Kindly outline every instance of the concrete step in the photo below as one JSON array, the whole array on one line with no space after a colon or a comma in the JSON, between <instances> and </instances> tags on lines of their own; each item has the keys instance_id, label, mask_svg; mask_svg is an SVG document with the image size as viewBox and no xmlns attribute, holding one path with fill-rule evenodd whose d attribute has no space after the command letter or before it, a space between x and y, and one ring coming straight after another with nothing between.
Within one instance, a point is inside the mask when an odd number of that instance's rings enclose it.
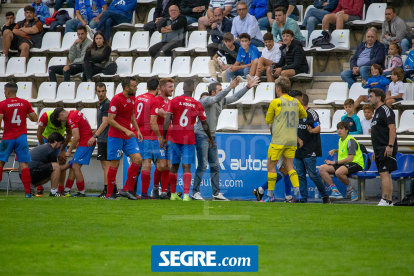
<instances>
[{"instance_id":1,"label":"concrete step","mask_svg":"<svg viewBox=\"0 0 414 276\"><path fill-rule=\"evenodd\" d=\"M309 102L312 102L317 99L326 99L328 89L308 89L307 88L306 93L309 97Z\"/></svg>"},{"instance_id":2,"label":"concrete step","mask_svg":"<svg viewBox=\"0 0 414 276\"><path fill-rule=\"evenodd\" d=\"M343 70L349 70L350 68L350 62L347 62L343 63Z\"/></svg>"}]
</instances>

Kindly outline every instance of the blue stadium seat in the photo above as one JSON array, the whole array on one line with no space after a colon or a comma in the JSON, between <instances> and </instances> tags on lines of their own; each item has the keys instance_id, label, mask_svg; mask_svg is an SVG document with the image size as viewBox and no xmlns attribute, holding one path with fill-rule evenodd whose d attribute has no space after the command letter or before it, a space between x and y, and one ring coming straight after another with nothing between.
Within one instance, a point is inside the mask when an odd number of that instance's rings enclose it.
<instances>
[{"instance_id":1,"label":"blue stadium seat","mask_svg":"<svg viewBox=\"0 0 414 276\"><path fill-rule=\"evenodd\" d=\"M414 176L414 155L409 154L407 155L403 155L397 159L397 165L398 169L395 171L391 173L391 175L392 179L397 181L398 183L399 192L400 200L404 199L405 193L405 180Z\"/></svg>"}]
</instances>

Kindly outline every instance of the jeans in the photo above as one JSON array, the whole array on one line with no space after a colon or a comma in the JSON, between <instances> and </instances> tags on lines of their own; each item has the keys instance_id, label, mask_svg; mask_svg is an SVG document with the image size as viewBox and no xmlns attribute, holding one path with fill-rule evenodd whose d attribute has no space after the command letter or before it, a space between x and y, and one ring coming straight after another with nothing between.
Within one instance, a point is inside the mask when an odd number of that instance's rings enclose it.
<instances>
[{"instance_id":1,"label":"jeans","mask_svg":"<svg viewBox=\"0 0 414 276\"><path fill-rule=\"evenodd\" d=\"M173 41L165 42L160 42L154 45L149 48L149 53L152 58L156 58L160 55L161 51L163 52L165 56L172 56L172 50L175 48L180 47L184 47L184 43L180 40L171 40Z\"/></svg>"},{"instance_id":2,"label":"jeans","mask_svg":"<svg viewBox=\"0 0 414 276\"><path fill-rule=\"evenodd\" d=\"M49 67L49 81L52 82L57 82L56 75L63 75L64 77L64 82L70 82L70 79L71 75L75 75L82 72L83 70L83 64L71 64L69 65L70 69L66 71L63 71L64 65L58 65Z\"/></svg>"},{"instance_id":3,"label":"jeans","mask_svg":"<svg viewBox=\"0 0 414 276\"><path fill-rule=\"evenodd\" d=\"M131 22L131 18L130 20L125 14L117 12L107 10L103 12L99 22L96 28L97 31L101 31L104 30L105 37L107 41L109 41L111 32L111 28L116 25L123 23L127 23Z\"/></svg>"},{"instance_id":4,"label":"jeans","mask_svg":"<svg viewBox=\"0 0 414 276\"><path fill-rule=\"evenodd\" d=\"M259 19L258 18L258 23L260 30L266 30L271 27L268 20L267 16L265 16L263 17ZM290 14L292 15L288 16L296 21L298 20L298 17L296 15Z\"/></svg>"},{"instance_id":5,"label":"jeans","mask_svg":"<svg viewBox=\"0 0 414 276\"><path fill-rule=\"evenodd\" d=\"M356 78L360 75L363 80L367 80L369 78L369 74L370 66L362 66L361 68L360 66L359 74L357 75L353 75L352 70L346 70L341 73L341 77L343 81L348 83L348 87L351 88L351 87L357 80Z\"/></svg>"},{"instance_id":6,"label":"jeans","mask_svg":"<svg viewBox=\"0 0 414 276\"><path fill-rule=\"evenodd\" d=\"M205 171L207 167L207 162L209 163L210 167L211 187L212 185L213 195L217 195L220 191L219 178L219 172L220 166L218 156L218 152L217 143L214 137L214 144L210 149L207 135L203 135L195 134L196 143L196 147L198 163L194 178L193 194L200 192L200 185Z\"/></svg>"},{"instance_id":7,"label":"jeans","mask_svg":"<svg viewBox=\"0 0 414 276\"><path fill-rule=\"evenodd\" d=\"M236 76L241 76L245 77L249 72L250 71L250 67L245 67L247 68L236 70L238 71L231 72L230 73L228 68L226 71L226 81L229 82L232 80L230 79L235 79Z\"/></svg>"},{"instance_id":8,"label":"jeans","mask_svg":"<svg viewBox=\"0 0 414 276\"><path fill-rule=\"evenodd\" d=\"M322 23L323 18L326 14L330 14L328 11L316 9L317 8L311 8L307 13L302 24L308 31L308 39L314 30L317 25Z\"/></svg>"},{"instance_id":9,"label":"jeans","mask_svg":"<svg viewBox=\"0 0 414 276\"><path fill-rule=\"evenodd\" d=\"M314 183L318 189L322 197L328 196L328 193L326 191L325 186L321 178L316 171L316 167L317 157L297 158L296 156L295 161L295 165L299 180L300 192L303 200L307 202L308 194L307 185L306 172L308 172L310 178Z\"/></svg>"},{"instance_id":10,"label":"jeans","mask_svg":"<svg viewBox=\"0 0 414 276\"><path fill-rule=\"evenodd\" d=\"M65 33L65 34L68 32L77 32L77 26L79 25L80 21L76 18L74 19L69 20L66 22ZM97 21L91 20L88 24L91 29L95 29L97 27L98 23Z\"/></svg>"},{"instance_id":11,"label":"jeans","mask_svg":"<svg viewBox=\"0 0 414 276\"><path fill-rule=\"evenodd\" d=\"M187 25L191 25L192 24L198 22L198 18L190 17L191 16L186 16L187 21Z\"/></svg>"},{"instance_id":12,"label":"jeans","mask_svg":"<svg viewBox=\"0 0 414 276\"><path fill-rule=\"evenodd\" d=\"M62 8L63 4L63 3L65 0L56 0L55 10L57 11L58 10ZM70 8L75 8L75 0L66 0L67 5L69 9Z\"/></svg>"},{"instance_id":13,"label":"jeans","mask_svg":"<svg viewBox=\"0 0 414 276\"><path fill-rule=\"evenodd\" d=\"M410 42L408 39L404 38L401 43L402 51L402 55L406 55L406 52L409 51L409 50L412 46L411 40Z\"/></svg>"}]
</instances>

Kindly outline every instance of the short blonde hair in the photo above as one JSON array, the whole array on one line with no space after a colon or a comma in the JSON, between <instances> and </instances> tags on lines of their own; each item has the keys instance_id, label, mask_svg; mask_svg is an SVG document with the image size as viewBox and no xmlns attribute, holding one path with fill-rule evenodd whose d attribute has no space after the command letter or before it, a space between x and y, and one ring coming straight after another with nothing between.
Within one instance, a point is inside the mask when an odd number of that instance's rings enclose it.
<instances>
[{"instance_id":1,"label":"short blonde hair","mask_svg":"<svg viewBox=\"0 0 414 276\"><path fill-rule=\"evenodd\" d=\"M291 83L289 79L290 78L284 77L280 77L275 80L275 86L280 88L282 92L282 93L287 94L291 89Z\"/></svg>"}]
</instances>

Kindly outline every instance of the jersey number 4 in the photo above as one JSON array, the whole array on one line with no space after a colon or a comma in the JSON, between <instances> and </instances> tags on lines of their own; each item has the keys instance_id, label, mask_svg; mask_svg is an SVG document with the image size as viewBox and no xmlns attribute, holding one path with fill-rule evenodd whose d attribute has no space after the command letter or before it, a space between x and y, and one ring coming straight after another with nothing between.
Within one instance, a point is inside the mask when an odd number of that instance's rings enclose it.
<instances>
[{"instance_id":1,"label":"jersey number 4","mask_svg":"<svg viewBox=\"0 0 414 276\"><path fill-rule=\"evenodd\" d=\"M19 127L21 124L21 122L20 115L17 115L18 109L14 109L12 120L13 125L14 124L17 124Z\"/></svg>"},{"instance_id":2,"label":"jersey number 4","mask_svg":"<svg viewBox=\"0 0 414 276\"><path fill-rule=\"evenodd\" d=\"M296 122L295 124L296 118L296 112L292 111L288 112L290 111L285 111L284 114L286 118L286 127L289 128L295 128L296 126Z\"/></svg>"}]
</instances>

